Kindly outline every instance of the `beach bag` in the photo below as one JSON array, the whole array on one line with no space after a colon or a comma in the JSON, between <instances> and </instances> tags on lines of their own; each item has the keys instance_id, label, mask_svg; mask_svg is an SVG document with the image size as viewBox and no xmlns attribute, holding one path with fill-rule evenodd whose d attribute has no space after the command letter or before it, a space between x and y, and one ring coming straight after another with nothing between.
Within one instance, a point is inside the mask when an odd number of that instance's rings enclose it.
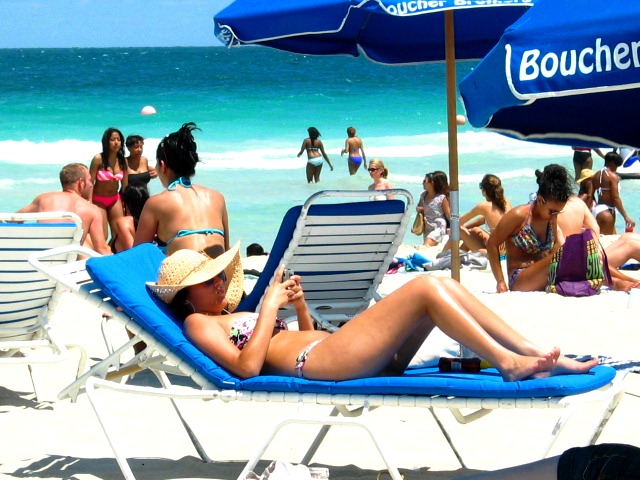
<instances>
[{"instance_id":1,"label":"beach bag","mask_svg":"<svg viewBox=\"0 0 640 480\"><path fill-rule=\"evenodd\" d=\"M583 297L597 294L603 285L611 286L612 284L606 255L599 242L594 239L591 230L586 230L580 234L570 235L563 246L554 254L549 269L547 288L547 292L557 293L563 296Z\"/></svg>"},{"instance_id":2,"label":"beach bag","mask_svg":"<svg viewBox=\"0 0 640 480\"><path fill-rule=\"evenodd\" d=\"M418 235L422 235L425 231L425 226L424 217L421 212L416 215L416 217L411 230L412 233Z\"/></svg>"}]
</instances>

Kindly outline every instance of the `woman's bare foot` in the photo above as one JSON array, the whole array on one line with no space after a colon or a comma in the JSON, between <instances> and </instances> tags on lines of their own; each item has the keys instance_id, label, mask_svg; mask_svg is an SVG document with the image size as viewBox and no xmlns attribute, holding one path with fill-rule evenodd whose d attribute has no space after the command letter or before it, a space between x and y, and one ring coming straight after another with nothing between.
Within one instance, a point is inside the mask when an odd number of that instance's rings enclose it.
<instances>
[{"instance_id":1,"label":"woman's bare foot","mask_svg":"<svg viewBox=\"0 0 640 480\"><path fill-rule=\"evenodd\" d=\"M515 354L511 359L512 364L509 368L498 368L505 382L510 382L526 379L537 375L551 372L554 368L560 354L560 350L556 346L554 349L541 357L526 356Z\"/></svg>"},{"instance_id":2,"label":"woman's bare foot","mask_svg":"<svg viewBox=\"0 0 640 480\"><path fill-rule=\"evenodd\" d=\"M620 291L629 291L633 288L640 288L640 281L630 281L624 280L617 278L612 278L613 290Z\"/></svg>"},{"instance_id":3,"label":"woman's bare foot","mask_svg":"<svg viewBox=\"0 0 640 480\"><path fill-rule=\"evenodd\" d=\"M599 358L594 358L587 361L578 361L564 356L560 356L555 363L554 367L551 370L538 373L533 375L534 378L543 378L556 375L579 374L588 373L591 369L599 364Z\"/></svg>"}]
</instances>

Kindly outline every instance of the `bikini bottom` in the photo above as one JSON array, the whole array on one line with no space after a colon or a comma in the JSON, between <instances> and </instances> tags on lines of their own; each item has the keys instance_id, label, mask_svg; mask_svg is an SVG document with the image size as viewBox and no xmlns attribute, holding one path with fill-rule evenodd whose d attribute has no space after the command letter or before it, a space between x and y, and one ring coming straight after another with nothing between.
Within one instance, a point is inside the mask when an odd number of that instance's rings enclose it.
<instances>
[{"instance_id":1,"label":"bikini bottom","mask_svg":"<svg viewBox=\"0 0 640 480\"><path fill-rule=\"evenodd\" d=\"M120 195L121 194L117 193L111 196L106 196L92 195L92 202L102 208L107 209L113 206L120 199Z\"/></svg>"},{"instance_id":2,"label":"bikini bottom","mask_svg":"<svg viewBox=\"0 0 640 480\"><path fill-rule=\"evenodd\" d=\"M295 370L297 370L299 378L304 378L303 371L304 366L310 352L314 347L322 341L322 339L313 342L306 347L304 351L299 354L296 360Z\"/></svg>"}]
</instances>

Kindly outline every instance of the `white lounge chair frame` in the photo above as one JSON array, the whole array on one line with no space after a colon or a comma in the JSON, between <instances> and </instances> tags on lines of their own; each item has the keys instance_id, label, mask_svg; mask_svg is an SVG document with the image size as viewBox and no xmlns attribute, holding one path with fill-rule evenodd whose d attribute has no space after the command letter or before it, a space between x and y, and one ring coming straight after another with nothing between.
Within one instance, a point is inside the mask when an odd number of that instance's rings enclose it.
<instances>
[{"instance_id":1,"label":"white lounge chair frame","mask_svg":"<svg viewBox=\"0 0 640 480\"><path fill-rule=\"evenodd\" d=\"M52 363L64 360L68 354L68 349L76 349L79 353L77 376L83 371L86 358L84 350L80 345L65 345L64 340L60 338L50 322L63 289L61 285L52 281L28 263L28 259L32 253L60 246L72 246L76 249L82 238L82 222L79 216L70 212L48 212L44 213L0 213L0 221L5 222L0 229L0 364L27 364L36 398L40 398L42 394L35 379L32 365L42 363ZM75 259L75 254L64 252L48 257L47 266L63 265ZM30 225L22 225L26 221Z\"/></svg>"}]
</instances>

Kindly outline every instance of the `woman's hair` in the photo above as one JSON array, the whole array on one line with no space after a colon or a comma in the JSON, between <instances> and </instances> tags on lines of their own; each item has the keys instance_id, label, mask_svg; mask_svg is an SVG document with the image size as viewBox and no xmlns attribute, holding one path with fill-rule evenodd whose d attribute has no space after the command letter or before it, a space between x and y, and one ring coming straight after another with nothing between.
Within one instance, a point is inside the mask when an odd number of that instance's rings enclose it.
<instances>
[{"instance_id":1,"label":"woman's hair","mask_svg":"<svg viewBox=\"0 0 640 480\"><path fill-rule=\"evenodd\" d=\"M142 136L138 135L128 135L126 139L125 144L127 148L129 148L134 145L141 142L143 143L144 142L144 138Z\"/></svg>"},{"instance_id":2,"label":"woman's hair","mask_svg":"<svg viewBox=\"0 0 640 480\"><path fill-rule=\"evenodd\" d=\"M618 167L622 166L623 162L622 158L618 153L614 152L609 152L605 154L604 160L605 164L612 163L617 167Z\"/></svg>"},{"instance_id":3,"label":"woman's hair","mask_svg":"<svg viewBox=\"0 0 640 480\"><path fill-rule=\"evenodd\" d=\"M502 186L500 178L492 174L486 174L483 178L480 184L481 187L485 192L488 198L498 209L504 213L506 212L507 202L504 196L504 190Z\"/></svg>"},{"instance_id":4,"label":"woman's hair","mask_svg":"<svg viewBox=\"0 0 640 480\"><path fill-rule=\"evenodd\" d=\"M150 195L146 185L141 183L135 183L133 184L129 184L124 190L122 194L122 200L127 212L133 217L135 229L136 228L143 208Z\"/></svg>"},{"instance_id":5,"label":"woman's hair","mask_svg":"<svg viewBox=\"0 0 640 480\"><path fill-rule=\"evenodd\" d=\"M311 145L312 146L314 145L314 141L320 137L321 135L317 128L313 127L309 127L307 130L308 132Z\"/></svg>"},{"instance_id":6,"label":"woman's hair","mask_svg":"<svg viewBox=\"0 0 640 480\"><path fill-rule=\"evenodd\" d=\"M442 171L435 171L430 174L434 184L434 189L437 194L443 194L449 197L449 188L448 179L446 173Z\"/></svg>"},{"instance_id":7,"label":"woman's hair","mask_svg":"<svg viewBox=\"0 0 640 480\"><path fill-rule=\"evenodd\" d=\"M125 171L127 170L124 150L125 139L121 131L113 127L109 127L104 132L101 140L102 146L101 159L102 157L102 168L107 171L109 167L109 155L110 151L109 146L109 142L111 137L114 132L118 134L120 138L121 144L120 148L117 153L117 160L121 170Z\"/></svg>"},{"instance_id":8,"label":"woman's hair","mask_svg":"<svg viewBox=\"0 0 640 480\"><path fill-rule=\"evenodd\" d=\"M182 127L176 132L169 134L162 139L157 148L156 157L158 161L164 161L167 166L180 177L192 177L195 173L195 167L199 160L197 152L197 146L192 133L195 130L200 130L193 121L182 125Z\"/></svg>"},{"instance_id":9,"label":"woman's hair","mask_svg":"<svg viewBox=\"0 0 640 480\"><path fill-rule=\"evenodd\" d=\"M386 179L388 176L389 172L388 168L384 165L383 161L377 158L373 158L375 159L370 160L369 165L372 166L372 165L377 168L381 170L382 170L382 172L381 176Z\"/></svg>"},{"instance_id":10,"label":"woman's hair","mask_svg":"<svg viewBox=\"0 0 640 480\"><path fill-rule=\"evenodd\" d=\"M188 298L189 287L182 289L178 291L173 299L169 305L169 307L173 313L179 320L184 321L186 317L196 312L192 304L188 301L187 296Z\"/></svg>"},{"instance_id":11,"label":"woman's hair","mask_svg":"<svg viewBox=\"0 0 640 480\"><path fill-rule=\"evenodd\" d=\"M568 172L564 167L556 164L551 164L544 167L542 171L536 169L537 182L539 186L537 194L541 196L546 201L557 201L562 203L566 202L573 193L573 183L570 179Z\"/></svg>"}]
</instances>

